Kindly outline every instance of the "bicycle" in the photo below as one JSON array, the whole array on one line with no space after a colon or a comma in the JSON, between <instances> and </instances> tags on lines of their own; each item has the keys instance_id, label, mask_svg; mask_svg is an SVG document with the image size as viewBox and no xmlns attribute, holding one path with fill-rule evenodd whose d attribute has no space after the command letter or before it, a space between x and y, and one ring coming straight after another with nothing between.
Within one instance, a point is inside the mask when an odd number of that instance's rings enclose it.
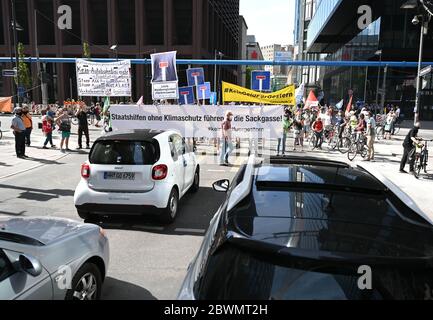
<instances>
[{"instance_id":1,"label":"bicycle","mask_svg":"<svg viewBox=\"0 0 433 320\"><path fill-rule=\"evenodd\" d=\"M341 139L339 139L338 148L339 152L343 154L347 154L352 143L352 141L351 136L352 138L350 127L346 126L345 130L343 132Z\"/></svg>"},{"instance_id":2,"label":"bicycle","mask_svg":"<svg viewBox=\"0 0 433 320\"><path fill-rule=\"evenodd\" d=\"M428 156L429 158L428 146L428 142L433 142L433 140L426 140L420 139L420 140L425 142L426 143L421 143L414 148L415 156L415 175L418 179L419 178L421 171L422 169L426 175L427 174Z\"/></svg>"},{"instance_id":3,"label":"bicycle","mask_svg":"<svg viewBox=\"0 0 433 320\"><path fill-rule=\"evenodd\" d=\"M368 151L367 144L366 145L367 140L365 136L363 134L359 133L355 133L355 137L352 139L352 143L349 148L348 153L348 159L352 162L355 158L359 153L364 160L368 155Z\"/></svg>"},{"instance_id":4,"label":"bicycle","mask_svg":"<svg viewBox=\"0 0 433 320\"><path fill-rule=\"evenodd\" d=\"M1 121L0 124L0 141L2 139L3 135L3 133L1 129Z\"/></svg>"},{"instance_id":5,"label":"bicycle","mask_svg":"<svg viewBox=\"0 0 433 320\"><path fill-rule=\"evenodd\" d=\"M313 151L315 150L317 145L321 145L323 142L323 135L320 136L320 142L319 144L318 137L315 133L316 132L312 132L312 133L309 144L310 149Z\"/></svg>"}]
</instances>

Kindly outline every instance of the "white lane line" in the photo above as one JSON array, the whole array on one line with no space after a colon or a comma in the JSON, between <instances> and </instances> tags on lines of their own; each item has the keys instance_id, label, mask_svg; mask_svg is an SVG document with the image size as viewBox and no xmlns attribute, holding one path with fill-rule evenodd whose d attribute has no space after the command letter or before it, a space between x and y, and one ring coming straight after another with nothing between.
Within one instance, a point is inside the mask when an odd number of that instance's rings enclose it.
<instances>
[{"instance_id":1,"label":"white lane line","mask_svg":"<svg viewBox=\"0 0 433 320\"><path fill-rule=\"evenodd\" d=\"M173 231L178 232L195 233L199 234L203 234L207 231L204 229L195 229L181 228L177 228Z\"/></svg>"},{"instance_id":2,"label":"white lane line","mask_svg":"<svg viewBox=\"0 0 433 320\"><path fill-rule=\"evenodd\" d=\"M163 227L150 226L134 225L133 228L145 230L159 231L163 231L166 229Z\"/></svg>"},{"instance_id":3,"label":"white lane line","mask_svg":"<svg viewBox=\"0 0 433 320\"><path fill-rule=\"evenodd\" d=\"M220 170L208 169L207 172L225 172L225 170Z\"/></svg>"}]
</instances>

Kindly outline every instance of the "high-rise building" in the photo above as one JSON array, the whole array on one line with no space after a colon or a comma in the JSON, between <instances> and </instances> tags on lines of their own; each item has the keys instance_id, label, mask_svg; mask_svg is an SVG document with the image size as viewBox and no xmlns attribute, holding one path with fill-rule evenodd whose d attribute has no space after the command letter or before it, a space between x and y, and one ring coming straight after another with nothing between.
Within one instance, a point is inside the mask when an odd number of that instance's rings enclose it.
<instances>
[{"instance_id":1,"label":"high-rise building","mask_svg":"<svg viewBox=\"0 0 433 320\"><path fill-rule=\"evenodd\" d=\"M179 58L214 59L215 50L221 51L226 59L239 59L239 0L61 0L15 0L17 21L23 30L18 32L18 41L24 44L26 56L36 56L36 42L41 57L81 57L83 52L83 42L89 42L92 57L103 58L117 57L126 59L135 58L149 58L150 53L176 50ZM60 101L67 98L77 98L75 64L47 64L43 67L52 77L49 82L49 102ZM0 0L0 56L9 56L14 52L11 28L11 2L7 0ZM133 65L133 99L145 94L146 101L150 101L150 67L143 65ZM72 30L60 30L57 24L60 15L58 10L61 5L69 5L72 10ZM221 78L236 84L238 76L238 67L223 67L221 71ZM0 96L12 95L12 80L0 78ZM186 83L185 66L179 66L180 86ZM40 93L37 89L31 92L31 98L40 103ZM207 78L213 80L213 67L206 67ZM32 65L31 69L35 84L37 74L36 65ZM11 64L2 64L0 68L11 69ZM113 45L117 45L117 51L109 50Z\"/></svg>"},{"instance_id":2,"label":"high-rise building","mask_svg":"<svg viewBox=\"0 0 433 320\"><path fill-rule=\"evenodd\" d=\"M279 59L289 60L289 61L293 60L293 54L294 50L293 46L287 45L283 46L279 44L270 45L261 47L264 59L270 61L276 61ZM272 84L273 90L278 90L285 86L288 82L288 78L289 68L286 66L282 66L276 65L274 66L265 66L264 69L271 72Z\"/></svg>"},{"instance_id":3,"label":"high-rise building","mask_svg":"<svg viewBox=\"0 0 433 320\"><path fill-rule=\"evenodd\" d=\"M409 1L405 0L362 1L358 0L328 0L317 3L316 12L310 21L304 41L304 48L308 54L318 54L326 56L325 60L338 61L344 60L351 61L357 60L388 61L418 61L420 37L420 24L416 25L412 23L414 16L420 13L421 8L409 10L401 8ZM352 89L357 101L366 101L373 104L377 102L380 106L391 104L400 106L406 118L413 118L413 108L415 103L417 68L388 68L384 67L379 68L342 67L322 68L319 81L325 92L325 98L329 103L334 103L347 96L348 90ZM430 81L421 93L421 120L433 120L433 87ZM433 61L433 42L432 33L430 32L425 36L424 51L424 61ZM365 25L362 15L358 13L360 7L367 5L370 10L372 23Z\"/></svg>"}]
</instances>

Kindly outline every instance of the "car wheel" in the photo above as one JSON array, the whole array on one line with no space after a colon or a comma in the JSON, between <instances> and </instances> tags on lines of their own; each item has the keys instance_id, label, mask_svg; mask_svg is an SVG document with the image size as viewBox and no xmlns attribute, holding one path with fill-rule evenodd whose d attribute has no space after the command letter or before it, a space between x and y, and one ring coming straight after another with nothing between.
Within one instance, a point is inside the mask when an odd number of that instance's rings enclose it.
<instances>
[{"instance_id":1,"label":"car wheel","mask_svg":"<svg viewBox=\"0 0 433 320\"><path fill-rule=\"evenodd\" d=\"M176 218L178 210L179 204L179 197L178 193L176 189L173 189L170 194L167 206L162 212L160 219L162 223L166 224L170 224L174 222Z\"/></svg>"},{"instance_id":2,"label":"car wheel","mask_svg":"<svg viewBox=\"0 0 433 320\"><path fill-rule=\"evenodd\" d=\"M95 264L90 263L86 263L80 268L73 278L72 282L71 289L67 291L65 300L99 300L101 295L102 289L102 279L101 272Z\"/></svg>"},{"instance_id":3,"label":"car wheel","mask_svg":"<svg viewBox=\"0 0 433 320\"><path fill-rule=\"evenodd\" d=\"M200 171L198 167L197 167L196 171L194 175L194 180L192 185L190 189L191 192L194 193L198 192L200 187Z\"/></svg>"}]
</instances>

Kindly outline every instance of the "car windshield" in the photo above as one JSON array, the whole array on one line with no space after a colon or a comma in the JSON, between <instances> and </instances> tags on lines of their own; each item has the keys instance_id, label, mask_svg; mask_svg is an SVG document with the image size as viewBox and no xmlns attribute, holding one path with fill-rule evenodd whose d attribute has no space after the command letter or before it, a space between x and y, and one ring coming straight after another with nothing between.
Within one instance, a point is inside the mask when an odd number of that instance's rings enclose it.
<instances>
[{"instance_id":1,"label":"car windshield","mask_svg":"<svg viewBox=\"0 0 433 320\"><path fill-rule=\"evenodd\" d=\"M414 269L407 270L390 267L371 267L372 282L370 291L359 285L368 285L368 281L364 282L362 274L358 273L358 266L354 267L346 265L342 266L318 262L314 264L298 262L281 265L273 263L230 245L227 245L211 257L206 267L206 273L195 289L195 297L201 300L383 300L394 299L398 300L415 299L431 299L432 288L433 284L432 270Z\"/></svg>"},{"instance_id":2,"label":"car windshield","mask_svg":"<svg viewBox=\"0 0 433 320\"><path fill-rule=\"evenodd\" d=\"M152 165L157 162L159 155L159 151L155 143L139 141L98 141L92 149L89 159L91 164L110 165L115 165L119 164L124 165Z\"/></svg>"}]
</instances>

